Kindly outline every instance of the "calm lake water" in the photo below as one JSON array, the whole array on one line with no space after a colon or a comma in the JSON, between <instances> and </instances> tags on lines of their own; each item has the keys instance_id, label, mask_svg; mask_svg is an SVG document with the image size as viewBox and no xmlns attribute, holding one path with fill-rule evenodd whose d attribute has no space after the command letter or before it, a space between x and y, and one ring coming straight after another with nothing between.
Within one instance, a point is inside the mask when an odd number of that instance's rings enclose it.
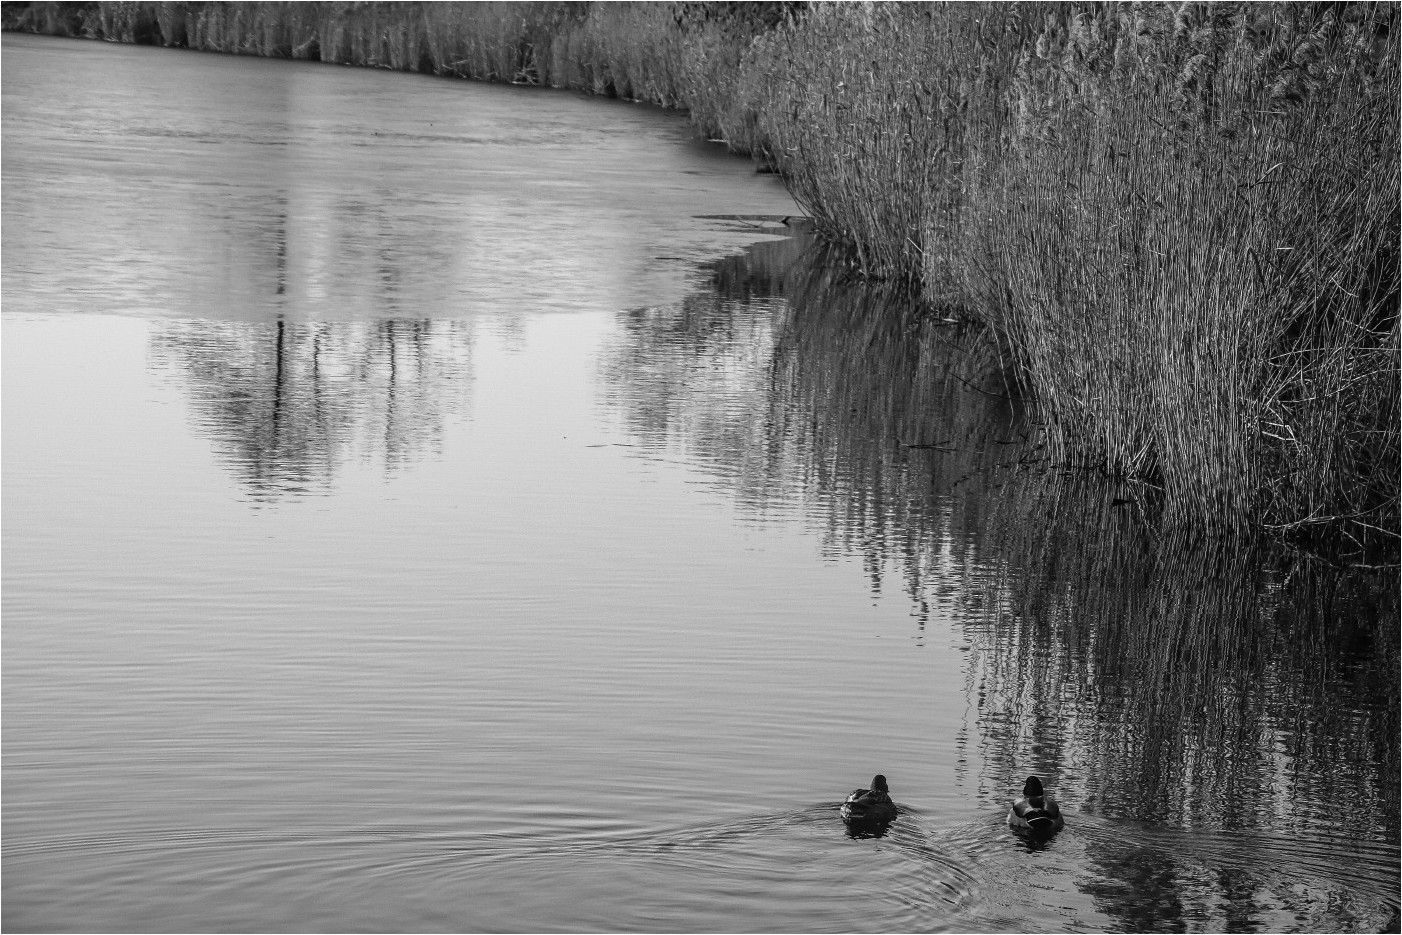
<instances>
[{"instance_id":1,"label":"calm lake water","mask_svg":"<svg viewBox=\"0 0 1402 935\"><path fill-rule=\"evenodd\" d=\"M1396 581L1233 544L1186 542L1147 523L1139 491L1059 470L1039 459L1033 417L1006 396L997 359L974 332L910 312L900 298L851 282L786 218L799 212L777 181L691 137L682 118L619 102L354 69L5 35L3 45L3 923L8 931L916 931L1396 931L1398 924L1398 666ZM1022 840L1003 825L1007 804L1030 773L1044 776L1072 817L1052 841ZM884 838L848 837L836 804L882 771L904 813Z\"/></svg>"}]
</instances>

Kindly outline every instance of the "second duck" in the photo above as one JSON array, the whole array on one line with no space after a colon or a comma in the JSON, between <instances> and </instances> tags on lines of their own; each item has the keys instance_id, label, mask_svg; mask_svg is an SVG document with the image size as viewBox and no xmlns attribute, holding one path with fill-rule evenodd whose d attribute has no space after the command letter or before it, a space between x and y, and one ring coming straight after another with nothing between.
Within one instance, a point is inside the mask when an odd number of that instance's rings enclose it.
<instances>
[{"instance_id":1,"label":"second duck","mask_svg":"<svg viewBox=\"0 0 1402 935\"><path fill-rule=\"evenodd\" d=\"M1039 778L1035 776L1027 777L1023 790L1023 795L1014 801L1007 819L1009 825L1014 828L1046 833L1061 829L1064 825L1064 819L1058 806L1051 796L1047 795Z\"/></svg>"}]
</instances>

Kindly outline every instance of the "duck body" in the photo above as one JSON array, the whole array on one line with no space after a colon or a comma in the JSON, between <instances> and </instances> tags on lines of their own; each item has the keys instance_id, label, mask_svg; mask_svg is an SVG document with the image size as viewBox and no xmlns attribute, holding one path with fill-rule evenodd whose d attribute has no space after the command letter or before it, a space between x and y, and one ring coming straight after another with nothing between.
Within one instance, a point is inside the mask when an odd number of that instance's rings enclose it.
<instances>
[{"instance_id":1,"label":"duck body","mask_svg":"<svg viewBox=\"0 0 1402 935\"><path fill-rule=\"evenodd\" d=\"M840 807L841 818L850 826L886 826L899 814L897 808L890 796L884 776L878 775L874 778L871 789L858 789L849 794Z\"/></svg>"},{"instance_id":2,"label":"duck body","mask_svg":"<svg viewBox=\"0 0 1402 935\"><path fill-rule=\"evenodd\" d=\"M889 823L897 816L898 811L894 803L886 796L873 797L872 790L858 789L851 792L840 808L841 817L847 822Z\"/></svg>"},{"instance_id":3,"label":"duck body","mask_svg":"<svg viewBox=\"0 0 1402 935\"><path fill-rule=\"evenodd\" d=\"M1037 833L1048 833L1058 830L1064 826L1064 819L1057 804L1043 789L1039 779L1035 777L1029 777L1023 789L1023 796L1016 799L1013 803L1007 818L1008 826Z\"/></svg>"}]
</instances>

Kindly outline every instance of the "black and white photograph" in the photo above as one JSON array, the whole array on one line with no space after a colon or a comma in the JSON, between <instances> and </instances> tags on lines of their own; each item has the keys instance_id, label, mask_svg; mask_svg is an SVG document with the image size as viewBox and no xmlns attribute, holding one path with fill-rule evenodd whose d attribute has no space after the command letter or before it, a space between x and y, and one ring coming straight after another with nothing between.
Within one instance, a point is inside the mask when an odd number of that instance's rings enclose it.
<instances>
[{"instance_id":1,"label":"black and white photograph","mask_svg":"<svg viewBox=\"0 0 1402 935\"><path fill-rule=\"evenodd\" d=\"M1365 933L1402 931L1401 628L1402 2L328 2L0 2L0 926L6 933Z\"/></svg>"}]
</instances>

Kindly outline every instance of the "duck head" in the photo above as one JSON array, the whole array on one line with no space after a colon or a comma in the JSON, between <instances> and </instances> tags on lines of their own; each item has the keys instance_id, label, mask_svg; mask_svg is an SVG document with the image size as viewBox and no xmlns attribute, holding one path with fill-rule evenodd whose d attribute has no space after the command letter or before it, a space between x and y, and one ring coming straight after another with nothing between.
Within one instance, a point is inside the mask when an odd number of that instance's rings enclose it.
<instances>
[{"instance_id":1,"label":"duck head","mask_svg":"<svg viewBox=\"0 0 1402 935\"><path fill-rule=\"evenodd\" d=\"M1032 806L1038 808L1043 807L1044 797L1045 793L1041 782L1037 776L1029 776L1026 781L1023 788L1023 794Z\"/></svg>"},{"instance_id":2,"label":"duck head","mask_svg":"<svg viewBox=\"0 0 1402 935\"><path fill-rule=\"evenodd\" d=\"M871 789L878 792L889 793L886 776L879 774L873 777Z\"/></svg>"}]
</instances>

